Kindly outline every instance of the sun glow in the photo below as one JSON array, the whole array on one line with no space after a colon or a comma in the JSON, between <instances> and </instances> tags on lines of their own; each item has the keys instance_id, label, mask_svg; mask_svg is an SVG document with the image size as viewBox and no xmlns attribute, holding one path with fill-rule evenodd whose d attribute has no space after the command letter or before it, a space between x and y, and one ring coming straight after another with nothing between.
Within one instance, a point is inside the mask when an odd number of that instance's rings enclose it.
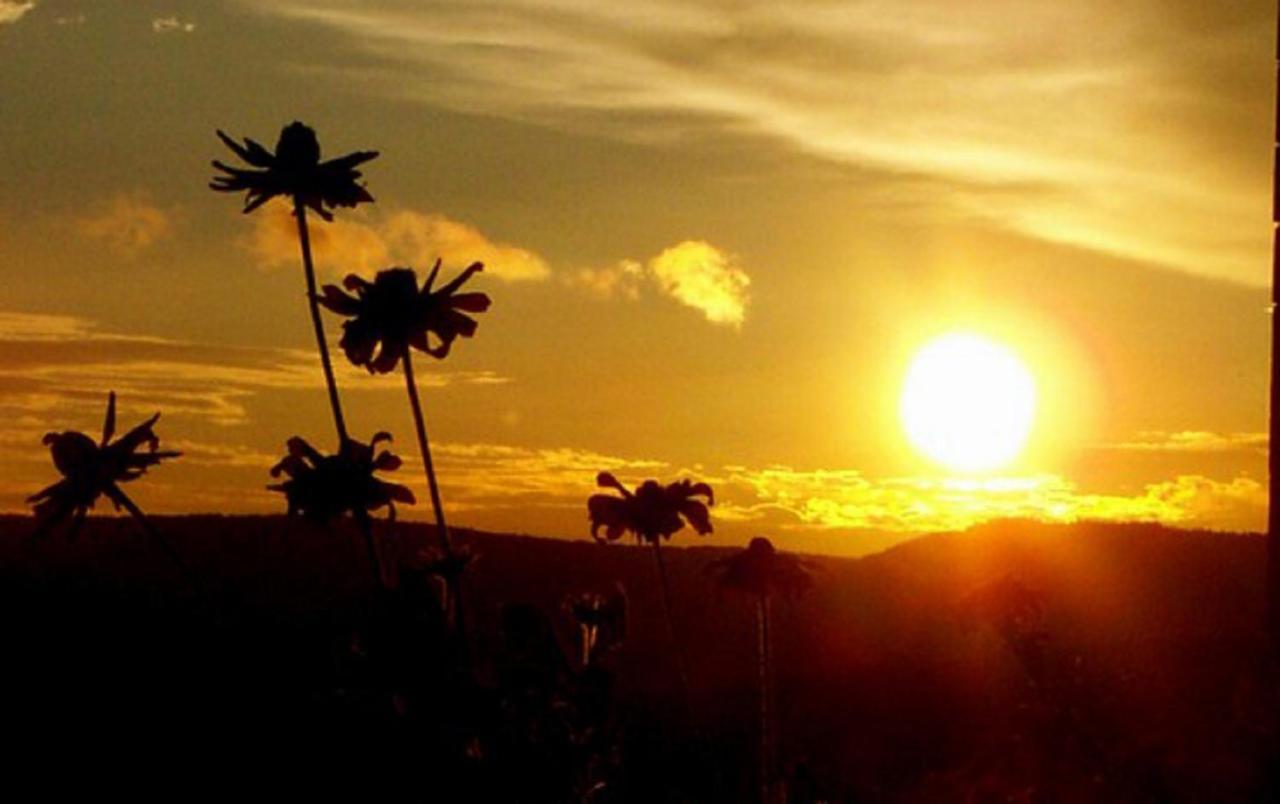
<instances>
[{"instance_id":1,"label":"sun glow","mask_svg":"<svg viewBox=\"0 0 1280 804\"><path fill-rule=\"evenodd\" d=\"M1027 441L1035 418L1036 398L1035 381L1023 362L1009 349L986 338L966 333L952 333L935 339L918 351L907 372L900 402L900 415L908 440L922 455L955 472L980 472L1002 468L1020 455Z\"/></svg>"}]
</instances>

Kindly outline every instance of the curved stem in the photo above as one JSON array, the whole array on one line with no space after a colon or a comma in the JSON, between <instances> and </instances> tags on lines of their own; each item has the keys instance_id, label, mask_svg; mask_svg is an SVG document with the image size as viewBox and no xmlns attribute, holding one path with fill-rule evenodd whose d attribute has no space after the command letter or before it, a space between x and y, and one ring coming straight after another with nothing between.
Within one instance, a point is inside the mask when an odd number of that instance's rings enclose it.
<instances>
[{"instance_id":1,"label":"curved stem","mask_svg":"<svg viewBox=\"0 0 1280 804\"><path fill-rule=\"evenodd\" d=\"M339 449L348 440L348 436L326 340L318 303L318 297L305 208L299 199L294 197L294 212L300 244L307 287L307 292L310 314L327 386L328 394L339 441Z\"/></svg>"},{"instance_id":2,"label":"curved stem","mask_svg":"<svg viewBox=\"0 0 1280 804\"><path fill-rule=\"evenodd\" d=\"M411 350L406 348L403 357L404 374L414 420L417 438L435 517L440 545L446 559L454 556L453 549L438 486L412 364ZM469 665L469 649L467 641L460 576L446 578L447 592L452 602L455 628L461 642L464 662Z\"/></svg>"},{"instance_id":3,"label":"curved stem","mask_svg":"<svg viewBox=\"0 0 1280 804\"><path fill-rule=\"evenodd\" d=\"M144 534L160 546L165 555L181 573L194 592L198 595L202 593L201 585L186 563L182 559L175 549L154 527L132 500L121 490L117 486L107 489L107 496L113 501L125 509L133 518Z\"/></svg>"}]
</instances>

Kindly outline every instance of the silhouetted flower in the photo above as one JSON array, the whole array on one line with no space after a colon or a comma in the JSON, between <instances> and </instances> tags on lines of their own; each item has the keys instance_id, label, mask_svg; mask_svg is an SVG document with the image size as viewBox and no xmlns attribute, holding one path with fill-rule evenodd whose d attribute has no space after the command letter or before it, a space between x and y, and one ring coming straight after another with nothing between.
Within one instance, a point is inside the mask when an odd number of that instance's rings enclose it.
<instances>
[{"instance_id":1,"label":"silhouetted flower","mask_svg":"<svg viewBox=\"0 0 1280 804\"><path fill-rule=\"evenodd\" d=\"M411 345L438 359L446 358L456 337L472 337L478 324L468 313L480 313L488 309L491 300L485 293L456 293L472 275L483 270L482 263L474 263L452 280L433 292L432 287L441 266L437 260L423 288L418 289L416 273L410 268L391 268L379 271L372 283L352 273L343 280L343 287L355 293L353 297L332 284L324 286L320 304L334 312L347 317L340 345L353 364L366 367L371 373L387 373L393 370Z\"/></svg>"},{"instance_id":2,"label":"silhouetted flower","mask_svg":"<svg viewBox=\"0 0 1280 804\"><path fill-rule=\"evenodd\" d=\"M661 539L668 539L688 523L700 536L713 532L707 506L714 503L712 489L705 483L695 483L686 479L664 486L653 480L646 480L633 493L624 487L611 473L601 472L597 477L597 485L603 488L613 488L621 492L622 497L601 494L593 495L587 500L592 537L599 541L614 541L629 531L640 541L654 543ZM701 502L697 497L706 497L706 503ZM598 532L605 530L604 539Z\"/></svg>"},{"instance_id":3,"label":"silhouetted flower","mask_svg":"<svg viewBox=\"0 0 1280 804\"><path fill-rule=\"evenodd\" d=\"M274 153L252 139L246 137L242 146L219 129L216 134L237 156L252 167L237 168L216 160L211 164L226 175L214 177L210 184L211 189L223 192L246 192L244 212L251 212L275 196L286 196L313 210L325 220L333 220L328 208L351 207L374 200L363 185L356 183L362 174L355 167L379 156L375 151L358 151L324 162L320 162L321 150L314 131L297 120L283 128Z\"/></svg>"},{"instance_id":4,"label":"silhouetted flower","mask_svg":"<svg viewBox=\"0 0 1280 804\"><path fill-rule=\"evenodd\" d=\"M777 551L767 538L755 537L749 543L747 548L728 557L712 562L707 569L718 577L719 584L724 588L757 596L768 596L776 594L794 594L804 591L812 585L809 563L793 555Z\"/></svg>"},{"instance_id":5,"label":"silhouetted flower","mask_svg":"<svg viewBox=\"0 0 1280 804\"><path fill-rule=\"evenodd\" d=\"M761 788L761 801L772 801L777 767L775 734L776 735L772 648L771 597L776 594L799 594L811 585L810 570L806 562L790 554L778 552L767 538L755 536L744 550L710 564L707 569L717 576L722 588L744 593L754 598L757 617L757 668L759 677L760 713L760 748L759 781Z\"/></svg>"},{"instance_id":6,"label":"silhouetted flower","mask_svg":"<svg viewBox=\"0 0 1280 804\"><path fill-rule=\"evenodd\" d=\"M270 471L273 477L288 476L285 481L267 488L285 493L289 514L300 514L319 521L328 521L348 512L361 521L368 521L368 512L386 506L393 520L395 515L394 502L412 504L416 501L412 492L405 486L380 480L374 473L378 471L393 471L401 465L401 459L388 451L374 452L381 441L391 441L391 435L379 431L368 445L348 438L337 455L322 455L303 439L295 436L287 441L288 454Z\"/></svg>"},{"instance_id":7,"label":"silhouetted flower","mask_svg":"<svg viewBox=\"0 0 1280 804\"><path fill-rule=\"evenodd\" d=\"M589 666L597 655L620 645L625 636L627 615L627 597L620 583L613 594L607 595L596 592L584 592L568 596L563 605L565 611L573 618L580 630L581 660L583 667Z\"/></svg>"},{"instance_id":8,"label":"silhouetted flower","mask_svg":"<svg viewBox=\"0 0 1280 804\"><path fill-rule=\"evenodd\" d=\"M143 514L117 485L140 478L148 468L166 459L180 456L180 452L159 450L159 439L152 428L161 414L156 414L115 441L116 395L110 392L102 437L99 442L79 431L50 432L43 437L42 443L49 446L54 464L63 479L28 497L38 521L38 532L43 532L74 513L73 531L79 528L87 511L93 507L99 496L107 496L118 510L123 508L142 522Z\"/></svg>"}]
</instances>

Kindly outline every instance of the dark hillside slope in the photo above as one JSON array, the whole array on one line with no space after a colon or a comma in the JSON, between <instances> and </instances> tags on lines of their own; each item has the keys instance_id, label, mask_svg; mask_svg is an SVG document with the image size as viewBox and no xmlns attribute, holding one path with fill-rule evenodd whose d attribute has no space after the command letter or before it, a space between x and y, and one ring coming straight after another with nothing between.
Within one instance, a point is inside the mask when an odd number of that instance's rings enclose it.
<instances>
[{"instance_id":1,"label":"dark hillside slope","mask_svg":"<svg viewBox=\"0 0 1280 804\"><path fill-rule=\"evenodd\" d=\"M811 593L775 608L781 755L790 768L801 764L826 793L870 800L949 800L988 790L997 798L1036 788L1055 800L1245 800L1272 790L1268 761L1275 757L1274 713L1261 639L1263 540L1257 536L1180 531L1145 525L1047 525L1011 522L919 539L863 559L811 558L817 580ZM59 744L64 757L124 748L103 738L125 721L139 734L129 750L209 752L232 777L266 745L322 741L339 748L386 738L383 720L362 720L344 709L353 692L334 664L366 610L370 579L361 544L345 525L329 530L282 518L179 517L156 521L201 581L199 595L124 520L93 520L74 544L56 536L25 548L28 519L0 518L0 632L5 635L3 716ZM631 607L627 640L607 661L616 674L618 716L641 745L677 731L676 680L649 549L463 531L461 540L479 555L468 582L480 679L492 679L492 658L501 650L500 615L504 604L528 603L546 612L566 653L573 657L575 633L560 607L569 592L625 586ZM755 625L748 602L717 591L705 570L721 549L691 547L666 554L691 666L695 716L727 778L753 763ZM398 526L398 553L409 556L430 536L422 526ZM630 768L635 778L661 769Z\"/></svg>"}]
</instances>

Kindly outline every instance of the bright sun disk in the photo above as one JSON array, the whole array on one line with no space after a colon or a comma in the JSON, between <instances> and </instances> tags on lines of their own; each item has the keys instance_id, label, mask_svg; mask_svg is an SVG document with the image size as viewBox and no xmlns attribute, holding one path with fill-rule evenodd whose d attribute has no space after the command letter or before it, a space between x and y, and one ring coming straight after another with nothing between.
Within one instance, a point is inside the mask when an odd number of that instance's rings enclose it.
<instances>
[{"instance_id":1,"label":"bright sun disk","mask_svg":"<svg viewBox=\"0 0 1280 804\"><path fill-rule=\"evenodd\" d=\"M986 338L966 333L949 333L930 342L916 354L907 372L900 403L900 414L909 442L924 456L952 470L963 472L980 472L1001 468L1016 458L1024 448L1034 420L1036 397L1035 383L1024 363L1009 349Z\"/></svg>"}]
</instances>

